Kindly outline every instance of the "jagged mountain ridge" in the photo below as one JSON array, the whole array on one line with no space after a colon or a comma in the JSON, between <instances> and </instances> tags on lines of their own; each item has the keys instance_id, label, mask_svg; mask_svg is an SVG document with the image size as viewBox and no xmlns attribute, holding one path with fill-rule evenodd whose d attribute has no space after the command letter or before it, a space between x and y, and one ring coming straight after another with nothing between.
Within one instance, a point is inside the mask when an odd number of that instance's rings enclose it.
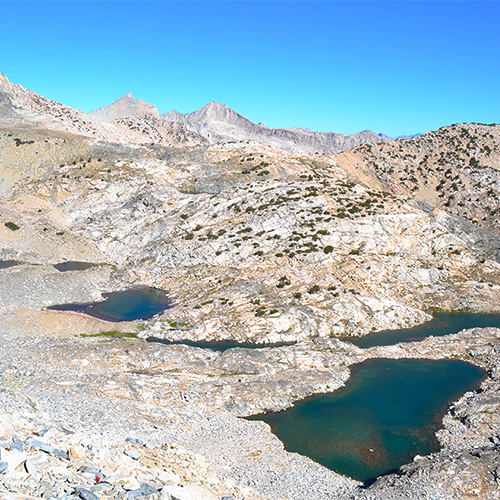
<instances>
[{"instance_id":1,"label":"jagged mountain ridge","mask_svg":"<svg viewBox=\"0 0 500 500\"><path fill-rule=\"evenodd\" d=\"M226 105L212 101L204 107L194 112L183 115L176 110L171 111L161 116L167 120L187 123L198 133L212 142L225 142L229 140L249 140L286 149L299 150L310 152L332 153L341 151L369 142L381 142L393 139L382 134L377 134L369 130L347 136L330 132L314 132L307 129L293 128L271 128L264 125L255 123L231 109Z\"/></svg>"},{"instance_id":2,"label":"jagged mountain ridge","mask_svg":"<svg viewBox=\"0 0 500 500\"><path fill-rule=\"evenodd\" d=\"M182 124L184 134L198 134L199 144L234 141L245 141L250 140L280 148L313 152L333 153L345 150L367 142L380 142L393 139L382 134L377 134L369 130L347 136L330 132L314 132L306 129L294 128L281 129L267 127L261 124L256 124L227 106L227 105L212 101L200 109L184 115L175 109L159 116L164 122ZM90 112L89 115L106 123L117 123L117 119L121 125L131 124L131 120L135 121L135 127L140 128L139 119L145 122L156 122L156 128L162 128L157 120L157 108L141 100L135 100L129 92L124 96L110 105ZM149 139L158 140L149 135Z\"/></svg>"},{"instance_id":3,"label":"jagged mountain ridge","mask_svg":"<svg viewBox=\"0 0 500 500\"><path fill-rule=\"evenodd\" d=\"M152 143L168 146L203 146L207 141L194 132L189 131L181 124L175 124L162 119L154 106L141 100L135 100L129 92L110 106L86 113L46 98L20 85L11 83L6 76L0 73L0 126L8 127L37 128L67 132L79 135L115 143Z\"/></svg>"},{"instance_id":4,"label":"jagged mountain ridge","mask_svg":"<svg viewBox=\"0 0 500 500\"><path fill-rule=\"evenodd\" d=\"M112 142L125 143L151 143L169 146L202 146L219 142L242 141L252 141L291 151L318 152L330 154L349 149L368 142L381 142L392 139L368 130L347 136L330 132L314 132L307 129L293 128L284 129L267 127L262 124L256 124L225 105L212 101L201 109L185 115L175 110L160 116L155 106L140 99L135 99L129 92L110 105L86 113L46 98L20 85L11 83L6 76L0 73L0 125L43 128L67 132Z\"/></svg>"}]
</instances>

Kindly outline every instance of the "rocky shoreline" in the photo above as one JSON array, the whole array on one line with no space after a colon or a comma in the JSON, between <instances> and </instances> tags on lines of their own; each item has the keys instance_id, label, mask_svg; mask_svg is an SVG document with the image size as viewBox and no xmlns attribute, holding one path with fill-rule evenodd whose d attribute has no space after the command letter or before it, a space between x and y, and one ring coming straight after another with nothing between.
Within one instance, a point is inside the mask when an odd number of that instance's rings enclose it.
<instances>
[{"instance_id":1,"label":"rocky shoreline","mask_svg":"<svg viewBox=\"0 0 500 500\"><path fill-rule=\"evenodd\" d=\"M2 353L0 405L1 410L0 461L9 464L0 475L4 498L96 498L116 498L243 499L312 498L320 500L333 497L358 499L416 498L424 493L426 498L498 498L496 467L499 454L500 329L472 329L452 336L426 339L421 342L363 350L335 339L319 339L285 347L254 350L233 348L222 353L184 346L166 346L133 339L107 339L103 337L42 336L1 334L0 342ZM477 393L468 393L450 408L437 435L443 450L402 468L400 474L383 477L365 490L359 482L339 475L302 456L287 452L265 423L244 421L236 417L283 408L312 393L329 391L344 385L349 375L348 365L373 357L460 358L486 368L488 376Z\"/></svg>"}]
</instances>

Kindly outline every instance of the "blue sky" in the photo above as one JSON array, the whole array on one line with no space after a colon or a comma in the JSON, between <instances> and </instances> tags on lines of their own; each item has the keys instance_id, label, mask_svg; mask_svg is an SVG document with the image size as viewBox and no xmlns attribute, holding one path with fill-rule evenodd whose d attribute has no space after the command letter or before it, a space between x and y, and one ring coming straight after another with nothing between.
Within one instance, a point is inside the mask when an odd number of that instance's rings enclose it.
<instances>
[{"instance_id":1,"label":"blue sky","mask_svg":"<svg viewBox=\"0 0 500 500\"><path fill-rule=\"evenodd\" d=\"M127 92L156 105L161 113L175 108L184 113L200 108L211 100L222 102L254 121L275 127L300 126L315 130L352 133L368 129L394 136L424 131L457 122L500 122L500 2L320 1L275 1L261 2L239 1L73 2L11 1L0 3L0 70L11 80L52 99L86 111L109 104Z\"/></svg>"}]
</instances>

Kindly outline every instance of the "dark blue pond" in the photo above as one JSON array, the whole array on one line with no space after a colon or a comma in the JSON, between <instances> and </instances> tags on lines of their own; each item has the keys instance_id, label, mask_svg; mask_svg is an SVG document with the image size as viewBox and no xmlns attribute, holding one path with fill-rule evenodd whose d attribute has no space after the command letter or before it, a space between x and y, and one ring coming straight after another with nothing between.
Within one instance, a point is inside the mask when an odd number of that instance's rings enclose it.
<instances>
[{"instance_id":1,"label":"dark blue pond","mask_svg":"<svg viewBox=\"0 0 500 500\"><path fill-rule=\"evenodd\" d=\"M103 294L105 301L82 304L65 304L52 306L47 309L81 312L104 320L116 322L125 321L131 321L139 319L149 319L157 314L162 312L171 306L171 302L164 291L154 288L144 287L118 292L114 292Z\"/></svg>"},{"instance_id":2,"label":"dark blue pond","mask_svg":"<svg viewBox=\"0 0 500 500\"><path fill-rule=\"evenodd\" d=\"M485 376L485 372L473 365L455 360L438 361L406 359L400 360L372 359L352 367L352 374L346 386L332 393L315 395L282 412L252 416L250 420L262 420L271 425L273 433L285 444L287 450L305 455L333 470L359 480L369 482L378 476L388 473L411 461L415 455L427 455L440 449L435 436L449 404L461 397L465 392L476 389Z\"/></svg>"},{"instance_id":3,"label":"dark blue pond","mask_svg":"<svg viewBox=\"0 0 500 500\"><path fill-rule=\"evenodd\" d=\"M52 266L61 272L74 271L86 270L90 268L94 267L98 264L88 262L70 261L59 263Z\"/></svg>"},{"instance_id":4,"label":"dark blue pond","mask_svg":"<svg viewBox=\"0 0 500 500\"><path fill-rule=\"evenodd\" d=\"M377 332L361 337L339 337L340 339L348 341L362 348L367 348L377 346L393 345L402 342L408 342L419 341L430 336L442 336L450 334L457 333L462 330L472 328L496 327L500 328L500 313L483 314L465 313L458 312L456 313L435 313L432 320L411 328Z\"/></svg>"},{"instance_id":5,"label":"dark blue pond","mask_svg":"<svg viewBox=\"0 0 500 500\"><path fill-rule=\"evenodd\" d=\"M176 341L172 341L160 339L153 337L149 337L146 341L160 343L167 345L186 345L191 347L204 348L216 351L225 351L234 348L240 348L257 349L281 347L286 346L294 345L296 342L268 343L270 344L244 343L239 343L231 340L223 341L182 341L184 340Z\"/></svg>"},{"instance_id":6,"label":"dark blue pond","mask_svg":"<svg viewBox=\"0 0 500 500\"><path fill-rule=\"evenodd\" d=\"M20 264L20 262L13 260L7 260L3 261L0 261L0 269L4 269L16 266Z\"/></svg>"}]
</instances>

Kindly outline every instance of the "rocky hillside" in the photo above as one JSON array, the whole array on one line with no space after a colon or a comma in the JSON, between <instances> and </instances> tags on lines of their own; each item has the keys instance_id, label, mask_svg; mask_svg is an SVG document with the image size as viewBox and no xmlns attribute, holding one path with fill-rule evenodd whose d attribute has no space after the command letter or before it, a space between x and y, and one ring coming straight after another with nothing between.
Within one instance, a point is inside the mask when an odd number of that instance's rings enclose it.
<instances>
[{"instance_id":1,"label":"rocky hillside","mask_svg":"<svg viewBox=\"0 0 500 500\"><path fill-rule=\"evenodd\" d=\"M457 124L427 133L419 137L378 144L363 145L335 156L337 164L357 177L370 187L391 192L398 195L410 196L464 217L478 226L500 234L499 218L500 214L500 125L464 124Z\"/></svg>"},{"instance_id":2,"label":"rocky hillside","mask_svg":"<svg viewBox=\"0 0 500 500\"><path fill-rule=\"evenodd\" d=\"M128 94L109 106L87 114L75 109L50 100L23 87L9 82L6 76L0 73L0 126L7 127L38 129L42 133L47 130L58 131L111 142L127 144L136 144L151 143L174 146L192 146L205 144L206 140L196 133L188 130L184 126L168 122L160 117L155 107L140 100L136 100Z\"/></svg>"},{"instance_id":3,"label":"rocky hillside","mask_svg":"<svg viewBox=\"0 0 500 500\"><path fill-rule=\"evenodd\" d=\"M500 328L478 328L404 344L361 349L339 335L363 335L376 330L408 326L425 321L433 310L500 311L500 235L494 225L498 192L499 126L456 125L416 138L363 146L335 156L309 148L324 141L325 152L351 139L292 129L270 129L254 124L223 105L212 103L194 114L158 116L155 108L129 95L89 116L43 98L1 77L0 104L0 380L0 498L199 500L332 500L396 500L410 498L499 500ZM483 385L450 406L436 437L442 449L377 480L369 487L326 468L297 453L288 453L266 424L239 418L269 410L280 410L313 393L335 391L349 379L351 365L373 358L462 359L486 369ZM47 309L51 305L101 300L104 293L147 285L167 290L172 306L150 320L114 322L71 311ZM250 341L260 343L291 341L291 345L253 349L232 348L222 352L183 345L167 345L143 339ZM88 265L67 271L56 265L69 260Z\"/></svg>"},{"instance_id":4,"label":"rocky hillside","mask_svg":"<svg viewBox=\"0 0 500 500\"><path fill-rule=\"evenodd\" d=\"M494 310L500 298L498 275L500 239L487 231L481 231L463 219L414 200L367 188L323 155L292 156L255 143L214 145L204 150L151 148L101 149L99 157L82 157L56 166L28 182L20 182L10 191L13 201L26 194L49 202L63 213L69 230L83 237L129 276L128 280L169 289L179 305L149 327L165 338L227 338L271 342L316 336L357 335L376 329L411 325L426 318L425 310L437 307L448 309L466 308L479 311ZM44 224L30 221L31 232L37 232ZM12 220L24 230L23 215Z\"/></svg>"}]
</instances>

